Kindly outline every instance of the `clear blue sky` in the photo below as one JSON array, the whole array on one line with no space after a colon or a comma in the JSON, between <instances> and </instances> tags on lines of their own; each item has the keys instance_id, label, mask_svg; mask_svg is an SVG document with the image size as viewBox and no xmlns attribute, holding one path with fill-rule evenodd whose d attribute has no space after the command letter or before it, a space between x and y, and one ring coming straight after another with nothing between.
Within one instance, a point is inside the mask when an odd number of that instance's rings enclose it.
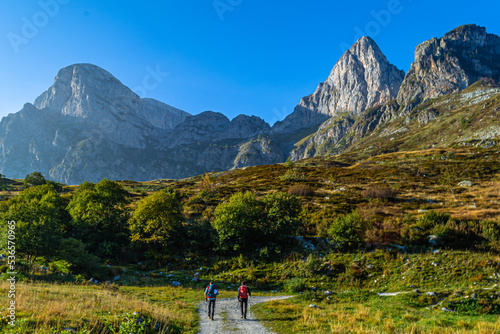
<instances>
[{"instance_id":1,"label":"clear blue sky","mask_svg":"<svg viewBox=\"0 0 500 334\"><path fill-rule=\"evenodd\" d=\"M437 37L462 24L473 23L486 27L488 32L500 35L500 2L488 0L463 1L407 0L336 1L330 0L295 1L233 0L168 0L158 1L100 0L45 0L37 1L2 0L0 4L0 117L20 110L25 102L31 102L51 85L60 68L76 63L91 63L106 69L130 88L144 87L143 82L149 71L158 68L169 76L159 76L161 82L148 81L141 93L194 114L207 110L219 111L232 118L241 113L257 115L272 123L291 112L302 96L312 93L319 82L324 81L347 45L351 45L361 33L372 37L393 64L407 72L411 64L415 46L424 40Z\"/></svg>"}]
</instances>

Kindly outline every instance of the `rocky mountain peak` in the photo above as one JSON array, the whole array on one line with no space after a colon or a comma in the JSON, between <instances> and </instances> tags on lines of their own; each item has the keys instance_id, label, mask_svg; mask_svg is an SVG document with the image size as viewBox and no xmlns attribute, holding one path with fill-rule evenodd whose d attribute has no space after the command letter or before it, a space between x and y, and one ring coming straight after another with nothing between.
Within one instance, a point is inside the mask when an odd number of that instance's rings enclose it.
<instances>
[{"instance_id":1,"label":"rocky mountain peak","mask_svg":"<svg viewBox=\"0 0 500 334\"><path fill-rule=\"evenodd\" d=\"M366 109L387 103L396 97L404 77L404 71L398 69L389 62L376 43L370 37L362 37L348 50L341 57L333 68L325 82L319 84L315 92L303 98L293 113L282 122L278 122L275 128L283 131L293 131L307 127L303 125L311 126L314 121L323 121L339 112L347 112L351 114L359 114ZM318 113L327 117L319 117Z\"/></svg>"},{"instance_id":2,"label":"rocky mountain peak","mask_svg":"<svg viewBox=\"0 0 500 334\"><path fill-rule=\"evenodd\" d=\"M74 109L78 100L84 100L96 94L103 95L110 95L117 96L130 95L131 91L107 71L97 66L90 64L74 64L60 70L54 80L53 85L36 99L34 105L40 109L47 108L60 111L65 114L82 117L87 117L90 109L79 106L81 108Z\"/></svg>"},{"instance_id":3,"label":"rocky mountain peak","mask_svg":"<svg viewBox=\"0 0 500 334\"><path fill-rule=\"evenodd\" d=\"M58 112L64 116L76 117L94 127L101 126L102 122L113 123L118 120L141 127L151 127L166 130L171 130L185 119L189 114L183 111L153 99L146 98L142 99L107 71L95 65L89 64L75 64L61 69L55 78L52 86L35 100L34 106L39 109L46 109Z\"/></svg>"},{"instance_id":4,"label":"rocky mountain peak","mask_svg":"<svg viewBox=\"0 0 500 334\"><path fill-rule=\"evenodd\" d=\"M500 78L500 37L486 33L486 28L471 24L461 26L447 33L441 38L433 38L418 45L415 50L415 60L405 78L398 96L397 100L404 110L410 110L419 103L428 99L433 98L463 90L481 77Z\"/></svg>"}]
</instances>

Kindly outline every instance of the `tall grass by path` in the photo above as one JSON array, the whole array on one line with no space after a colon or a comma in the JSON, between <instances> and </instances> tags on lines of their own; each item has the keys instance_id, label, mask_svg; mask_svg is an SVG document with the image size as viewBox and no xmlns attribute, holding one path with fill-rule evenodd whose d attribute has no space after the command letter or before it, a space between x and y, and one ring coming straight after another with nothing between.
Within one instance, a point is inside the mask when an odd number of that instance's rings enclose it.
<instances>
[{"instance_id":1,"label":"tall grass by path","mask_svg":"<svg viewBox=\"0 0 500 334\"><path fill-rule=\"evenodd\" d=\"M3 317L0 326L1 333L31 333L35 334L52 333L68 328L87 333L110 333L109 329L119 330L128 321L133 324L138 318L149 322L150 327L156 326L160 330L155 333L195 333L198 322L196 311L196 306L199 301L200 292L196 290L168 287L124 287L119 289L100 286L86 286L70 284L62 285L18 282L16 288L16 303L17 307L16 324L14 328L7 324L7 319ZM7 296L8 286L7 282L0 282L0 305L7 305L8 301Z\"/></svg>"},{"instance_id":2,"label":"tall grass by path","mask_svg":"<svg viewBox=\"0 0 500 334\"><path fill-rule=\"evenodd\" d=\"M332 304L324 303L317 303L318 308L309 307L311 302L299 299L280 301L265 304L255 305L252 310L257 316L265 321L275 333L370 333L376 334L395 333L426 333L447 334L478 333L483 334L500 333L500 318L496 315L465 316L460 314L444 312L440 309L430 309L414 307L407 305L402 298L391 298L375 296L366 301L359 303L343 300L337 296L337 302Z\"/></svg>"}]
</instances>

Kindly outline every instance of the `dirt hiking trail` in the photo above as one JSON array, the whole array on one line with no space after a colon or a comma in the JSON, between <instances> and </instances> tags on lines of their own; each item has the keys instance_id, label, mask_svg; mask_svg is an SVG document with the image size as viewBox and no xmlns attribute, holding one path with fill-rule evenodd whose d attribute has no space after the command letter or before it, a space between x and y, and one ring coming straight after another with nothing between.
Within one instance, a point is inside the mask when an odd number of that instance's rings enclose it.
<instances>
[{"instance_id":1,"label":"dirt hiking trail","mask_svg":"<svg viewBox=\"0 0 500 334\"><path fill-rule=\"evenodd\" d=\"M241 310L236 298L230 298L218 299L216 303L214 321L213 321L208 318L207 307L206 303L204 302L199 305L198 312L200 319L200 330L197 334L215 334L234 333L257 334L270 334L274 333L265 328L254 316L252 312L252 306L256 304L271 301L290 298L293 296L279 296L275 297L250 297L247 315L247 319L241 319Z\"/></svg>"}]
</instances>

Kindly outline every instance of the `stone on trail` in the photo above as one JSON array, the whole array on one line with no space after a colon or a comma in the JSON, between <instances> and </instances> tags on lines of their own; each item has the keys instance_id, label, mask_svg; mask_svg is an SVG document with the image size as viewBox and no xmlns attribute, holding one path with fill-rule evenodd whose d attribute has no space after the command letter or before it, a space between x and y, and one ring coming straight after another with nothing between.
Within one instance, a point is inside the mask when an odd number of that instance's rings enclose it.
<instances>
[{"instance_id":1,"label":"stone on trail","mask_svg":"<svg viewBox=\"0 0 500 334\"><path fill-rule=\"evenodd\" d=\"M475 184L473 182L468 180L465 180L460 182L459 181L458 186L465 187L471 187Z\"/></svg>"}]
</instances>

